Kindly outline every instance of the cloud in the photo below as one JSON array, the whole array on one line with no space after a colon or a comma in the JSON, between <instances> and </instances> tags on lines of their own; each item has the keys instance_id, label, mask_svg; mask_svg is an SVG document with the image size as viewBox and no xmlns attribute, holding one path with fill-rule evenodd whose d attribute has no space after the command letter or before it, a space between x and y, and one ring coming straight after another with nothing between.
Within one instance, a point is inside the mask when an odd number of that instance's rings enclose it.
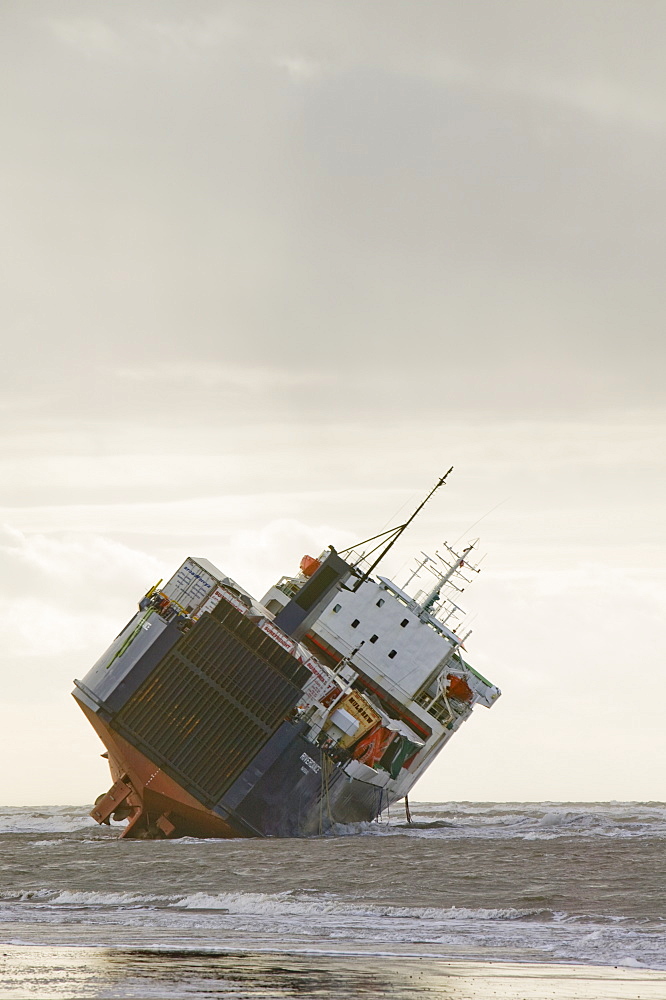
<instances>
[{"instance_id":1,"label":"cloud","mask_svg":"<svg viewBox=\"0 0 666 1000\"><path fill-rule=\"evenodd\" d=\"M212 363L189 358L176 361L157 362L149 366L122 367L116 370L118 377L129 382L142 383L171 383L176 387L191 383L210 389L229 389L261 393L268 389L297 388L310 384L315 376L320 384L334 384L336 380L332 373L278 369L268 364L263 367L261 363L231 364Z\"/></svg>"},{"instance_id":2,"label":"cloud","mask_svg":"<svg viewBox=\"0 0 666 1000\"><path fill-rule=\"evenodd\" d=\"M122 43L119 35L109 24L106 18L84 17L64 18L50 17L45 19L45 23L53 33L57 40L69 47L90 58L115 55L120 51Z\"/></svg>"},{"instance_id":3,"label":"cloud","mask_svg":"<svg viewBox=\"0 0 666 1000\"><path fill-rule=\"evenodd\" d=\"M237 43L244 32L240 22L221 12L206 14L201 8L198 13L192 13L169 20L161 16L155 21L151 21L146 17L143 23L146 32L153 35L159 40L164 52L172 57L188 49L196 51L216 48L231 41Z\"/></svg>"},{"instance_id":4,"label":"cloud","mask_svg":"<svg viewBox=\"0 0 666 1000\"><path fill-rule=\"evenodd\" d=\"M607 77L569 77L563 75L558 77L536 76L516 80L517 92L546 101L551 101L579 112L603 124L611 125L620 124L648 130L662 131L666 122L663 102L647 89L642 91L634 89L628 81L622 84Z\"/></svg>"},{"instance_id":5,"label":"cloud","mask_svg":"<svg viewBox=\"0 0 666 1000\"><path fill-rule=\"evenodd\" d=\"M61 35L35 38L34 23L18 17L12 52L37 51L30 87L10 51L4 57L16 94L7 122L7 169L15 193L6 209L7 289L0 317L13 363L1 376L57 419L60 413L124 416L175 411L164 391L190 380L209 391L207 409L242 405L244 421L259 407L301 413L303 401L292 391L314 376L307 403L310 422L325 421L349 386L361 420L416 390L423 419L434 418L441 393L451 409L536 415L624 408L659 398L660 327L663 255L656 206L663 202L657 138L625 125L641 111L651 120L663 104L664 85L651 54L618 62L609 39L624 36L611 16L601 32L577 13L577 51L571 51L570 13L527 12L524 5L485 6L483 19L448 4L410 10L388 3L389 16L375 17L365 5L269 6L196 4L90 5L52 7ZM124 52L122 75L103 53ZM89 60L72 59L73 44L92 53Z\"/></svg>"},{"instance_id":6,"label":"cloud","mask_svg":"<svg viewBox=\"0 0 666 1000\"><path fill-rule=\"evenodd\" d=\"M97 638L101 643L104 636L111 639L114 626L108 617L87 610L76 613L44 603L43 599L32 597L5 598L0 613L0 627L3 633L3 655L5 662L30 658L38 661L41 669L37 669L32 683L43 683L42 670L49 667L49 659L65 654L71 655L90 648L91 641ZM5 687L5 698L13 685L9 680Z\"/></svg>"},{"instance_id":7,"label":"cloud","mask_svg":"<svg viewBox=\"0 0 666 1000\"><path fill-rule=\"evenodd\" d=\"M112 8L100 9L100 16L50 16L42 22L59 42L89 58L137 54L176 57L216 48L238 38L242 33L240 23L220 12L179 14L168 19L161 9L157 17L151 17L149 10L129 12L119 4Z\"/></svg>"},{"instance_id":8,"label":"cloud","mask_svg":"<svg viewBox=\"0 0 666 1000\"><path fill-rule=\"evenodd\" d=\"M438 58L412 69L415 75L476 93L481 100L493 92L518 99L524 107L539 104L572 111L603 126L624 126L652 131L661 131L666 123L663 101L653 87L636 85L635 78L610 75L601 71L596 75L572 72L563 67L545 67L540 69L518 61L515 65L493 66L489 67L480 62Z\"/></svg>"},{"instance_id":9,"label":"cloud","mask_svg":"<svg viewBox=\"0 0 666 1000\"><path fill-rule=\"evenodd\" d=\"M0 616L3 635L3 654L8 662L15 658L38 657L41 661L40 675L48 666L49 658L78 652L97 642L110 641L135 601L159 576L159 564L154 557L106 537L80 532L57 535L28 534L6 525L0 531Z\"/></svg>"},{"instance_id":10,"label":"cloud","mask_svg":"<svg viewBox=\"0 0 666 1000\"><path fill-rule=\"evenodd\" d=\"M586 764L596 738L608 775L627 774L645 732L627 711L623 672L637 664L656 689L663 554L663 228L664 10L659 5L572 1L360 4L343 0L286 3L54 0L46 10L15 4L0 39L0 58L7 83L4 171L10 193L3 216L3 430L0 441L2 599L7 681L21 708L26 754L48 756L51 747L34 733L33 702L49 698L59 714L72 676L84 673L135 608L137 596L189 554L206 556L258 595L306 553L370 536L413 510L429 485L453 463L455 474L386 561L401 583L415 551L481 533L485 571L462 603L476 617L469 655L506 693L446 758L469 795L468 762L476 759L491 795L520 793L525 746L554 773L564 738ZM61 773L78 774L75 755L61 761ZM600 763L585 793L603 787ZM580 766L564 777L579 789Z\"/></svg>"},{"instance_id":11,"label":"cloud","mask_svg":"<svg viewBox=\"0 0 666 1000\"><path fill-rule=\"evenodd\" d=\"M245 586L258 598L283 576L295 575L302 556L308 554L316 557L325 552L334 540L338 550L359 540L352 533L343 531L330 525L306 523L292 518L280 518L271 521L259 528L242 528L234 532L225 548L224 560L226 569L240 584Z\"/></svg>"},{"instance_id":12,"label":"cloud","mask_svg":"<svg viewBox=\"0 0 666 1000\"><path fill-rule=\"evenodd\" d=\"M135 579L152 565L153 572L158 568L155 561L143 553L104 536L79 534L56 537L41 534L27 535L18 530L6 525L0 530L0 553L5 558L13 560L16 566L21 564L30 576L42 577L40 584L46 579L55 582L60 593L66 585L84 590L88 587L86 581L95 574L113 584L124 578Z\"/></svg>"},{"instance_id":13,"label":"cloud","mask_svg":"<svg viewBox=\"0 0 666 1000\"><path fill-rule=\"evenodd\" d=\"M291 80L296 83L302 83L315 80L321 76L325 71L325 67L322 63L304 56L293 55L276 57L274 61L277 67L286 71Z\"/></svg>"}]
</instances>

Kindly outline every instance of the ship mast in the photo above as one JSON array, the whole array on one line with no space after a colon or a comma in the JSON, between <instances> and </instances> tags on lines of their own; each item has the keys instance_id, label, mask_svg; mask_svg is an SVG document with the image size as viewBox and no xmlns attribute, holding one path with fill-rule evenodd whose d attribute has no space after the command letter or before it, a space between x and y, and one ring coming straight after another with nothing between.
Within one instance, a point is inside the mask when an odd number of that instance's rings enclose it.
<instances>
[{"instance_id":1,"label":"ship mast","mask_svg":"<svg viewBox=\"0 0 666 1000\"><path fill-rule=\"evenodd\" d=\"M478 568L471 565L468 561L469 554L476 546L478 538L467 546L461 553L457 553L444 542L446 547L453 557L453 562L447 564L440 556L446 567L446 572L440 575L435 585L423 602L421 611L429 613L440 597L442 588L456 576L460 576L466 582L470 582L461 572L464 566L474 572L479 572Z\"/></svg>"},{"instance_id":2,"label":"ship mast","mask_svg":"<svg viewBox=\"0 0 666 1000\"><path fill-rule=\"evenodd\" d=\"M365 582L376 567L389 551L398 539L420 512L428 501L445 482L449 474L454 470L451 466L448 471L441 477L408 519L404 523L357 544L362 545L378 539L387 539L387 543L371 565L357 581L352 589L356 591ZM382 545L381 540L376 547L370 551L369 555ZM357 545L343 551L351 551Z\"/></svg>"}]
</instances>

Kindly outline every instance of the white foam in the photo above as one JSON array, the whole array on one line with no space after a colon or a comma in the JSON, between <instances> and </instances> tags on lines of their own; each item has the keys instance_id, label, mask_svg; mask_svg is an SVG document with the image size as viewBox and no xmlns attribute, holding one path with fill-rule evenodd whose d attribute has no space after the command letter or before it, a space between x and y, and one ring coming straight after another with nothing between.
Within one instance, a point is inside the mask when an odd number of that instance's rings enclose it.
<instances>
[{"instance_id":1,"label":"white foam","mask_svg":"<svg viewBox=\"0 0 666 1000\"><path fill-rule=\"evenodd\" d=\"M199 892L184 897L170 905L176 909L221 910L229 913L280 916L292 915L305 916L309 915L358 916L373 918L390 916L410 920L450 920L457 921L518 920L537 917L548 919L552 918L552 911L546 909L486 908L474 908L454 907L447 908L402 906L375 904L362 905L341 901L337 899L297 895L290 892L272 894L258 893L224 893L212 895Z\"/></svg>"},{"instance_id":2,"label":"white foam","mask_svg":"<svg viewBox=\"0 0 666 1000\"><path fill-rule=\"evenodd\" d=\"M235 892L212 894L198 892L182 896L175 895L98 891L58 891L44 888L16 893L0 893L0 901L46 903L51 907L68 906L99 908L152 907L166 907L179 910L216 911L238 915L307 917L312 916L353 916L367 918L395 917L407 920L490 921L521 920L527 918L552 919L552 911L542 908L480 908L452 907L448 908L403 906L384 904L360 904L343 901L338 898L297 894L289 891L279 893Z\"/></svg>"},{"instance_id":3,"label":"white foam","mask_svg":"<svg viewBox=\"0 0 666 1000\"><path fill-rule=\"evenodd\" d=\"M642 803L612 802L608 803L414 803L411 808L414 825L407 824L400 806L394 806L392 821L386 811L379 823L352 824L335 826L331 833L340 836L358 835L367 836L405 836L421 839L493 839L548 840L562 837L623 839L649 836L666 838L666 806L662 803Z\"/></svg>"},{"instance_id":4,"label":"white foam","mask_svg":"<svg viewBox=\"0 0 666 1000\"><path fill-rule=\"evenodd\" d=\"M56 905L103 907L120 907L155 904L161 902L167 902L174 897L165 897L157 895L146 895L131 893L76 891L62 891L49 900L51 905Z\"/></svg>"},{"instance_id":5,"label":"white foam","mask_svg":"<svg viewBox=\"0 0 666 1000\"><path fill-rule=\"evenodd\" d=\"M645 930L628 918L612 919L552 912L548 909L395 906L293 893L228 892L218 894L199 892L176 896L125 892L54 891L42 889L1 896L0 922L25 923L43 928L41 940L48 941L48 924L57 926L59 935L65 925L72 944L88 944L93 927L95 942L112 946L120 934L131 932L137 947L153 947L163 934L177 937L180 946L191 935L204 935L210 947L236 950L311 951L350 954L361 948L367 954L403 953L406 948L423 954L435 945L438 957L479 957L486 949L499 950L506 960L524 957L528 948L534 955L558 961L659 968L665 966L666 929L653 924Z\"/></svg>"},{"instance_id":6,"label":"white foam","mask_svg":"<svg viewBox=\"0 0 666 1000\"><path fill-rule=\"evenodd\" d=\"M406 836L421 839L485 839L551 840L558 837L607 838L628 838L654 836L666 838L666 806L662 803L463 803L412 803L413 827L407 824L400 804L384 814L380 822L335 825L330 834L334 836ZM98 827L88 813L88 807L0 807L0 834L67 834ZM167 844L203 844L211 842L191 837L184 837Z\"/></svg>"},{"instance_id":7,"label":"white foam","mask_svg":"<svg viewBox=\"0 0 666 1000\"><path fill-rule=\"evenodd\" d=\"M0 834L47 833L70 833L97 825L89 815L86 807L56 807L27 808L23 807L0 807Z\"/></svg>"}]
</instances>

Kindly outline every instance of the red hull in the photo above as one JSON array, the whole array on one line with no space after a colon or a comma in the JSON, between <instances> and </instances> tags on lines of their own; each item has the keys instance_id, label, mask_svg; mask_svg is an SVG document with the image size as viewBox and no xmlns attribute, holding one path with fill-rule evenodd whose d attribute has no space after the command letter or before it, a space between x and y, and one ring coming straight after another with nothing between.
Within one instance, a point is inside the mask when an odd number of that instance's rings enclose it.
<instances>
[{"instance_id":1,"label":"red hull","mask_svg":"<svg viewBox=\"0 0 666 1000\"><path fill-rule=\"evenodd\" d=\"M243 836L242 832L235 829L200 803L154 763L115 732L95 713L77 699L78 703L108 751L109 764L114 784L107 793L99 798L90 814L99 823L107 823L114 813L118 819L127 817L130 821L121 836L127 838L148 838L178 836L192 836L226 838Z\"/></svg>"}]
</instances>

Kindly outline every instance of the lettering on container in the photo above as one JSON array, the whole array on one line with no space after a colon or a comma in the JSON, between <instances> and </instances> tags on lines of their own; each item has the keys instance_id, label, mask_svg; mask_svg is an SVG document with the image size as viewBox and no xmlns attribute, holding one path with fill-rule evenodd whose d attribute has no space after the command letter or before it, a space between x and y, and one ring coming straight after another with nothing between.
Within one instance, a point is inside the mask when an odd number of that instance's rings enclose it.
<instances>
[{"instance_id":1,"label":"lettering on container","mask_svg":"<svg viewBox=\"0 0 666 1000\"><path fill-rule=\"evenodd\" d=\"M295 646L295 642L283 633L279 628L275 626L269 621L265 621L260 626L261 630L271 637L271 638L283 648L292 654Z\"/></svg>"},{"instance_id":2,"label":"lettering on container","mask_svg":"<svg viewBox=\"0 0 666 1000\"><path fill-rule=\"evenodd\" d=\"M218 586L198 612L197 618L205 612L211 612L219 603L222 598L232 605L236 610L245 615L248 610L246 606L224 587Z\"/></svg>"},{"instance_id":3,"label":"lettering on container","mask_svg":"<svg viewBox=\"0 0 666 1000\"><path fill-rule=\"evenodd\" d=\"M212 585L211 578L202 572L197 572L192 563L186 562L177 573L174 582L174 593L179 594L183 597L187 594L194 604L203 599L210 590Z\"/></svg>"},{"instance_id":4,"label":"lettering on container","mask_svg":"<svg viewBox=\"0 0 666 1000\"><path fill-rule=\"evenodd\" d=\"M379 717L365 700L354 692L350 692L343 700L340 706L365 723L369 726L375 724L379 721Z\"/></svg>"},{"instance_id":5,"label":"lettering on container","mask_svg":"<svg viewBox=\"0 0 666 1000\"><path fill-rule=\"evenodd\" d=\"M352 691L342 698L338 707L345 710L358 721L359 727L354 734L345 736L339 741L341 746L346 748L369 731L380 721L380 717L358 691Z\"/></svg>"},{"instance_id":6,"label":"lettering on container","mask_svg":"<svg viewBox=\"0 0 666 1000\"><path fill-rule=\"evenodd\" d=\"M307 753L302 753L299 760L303 761L308 768L315 773L322 771L320 765L310 757ZM304 767L300 769L304 771Z\"/></svg>"},{"instance_id":7,"label":"lettering on container","mask_svg":"<svg viewBox=\"0 0 666 1000\"><path fill-rule=\"evenodd\" d=\"M334 678L313 656L305 662L305 666L310 670L312 676L306 683L303 690L308 702L321 702L332 691L338 687Z\"/></svg>"}]
</instances>

